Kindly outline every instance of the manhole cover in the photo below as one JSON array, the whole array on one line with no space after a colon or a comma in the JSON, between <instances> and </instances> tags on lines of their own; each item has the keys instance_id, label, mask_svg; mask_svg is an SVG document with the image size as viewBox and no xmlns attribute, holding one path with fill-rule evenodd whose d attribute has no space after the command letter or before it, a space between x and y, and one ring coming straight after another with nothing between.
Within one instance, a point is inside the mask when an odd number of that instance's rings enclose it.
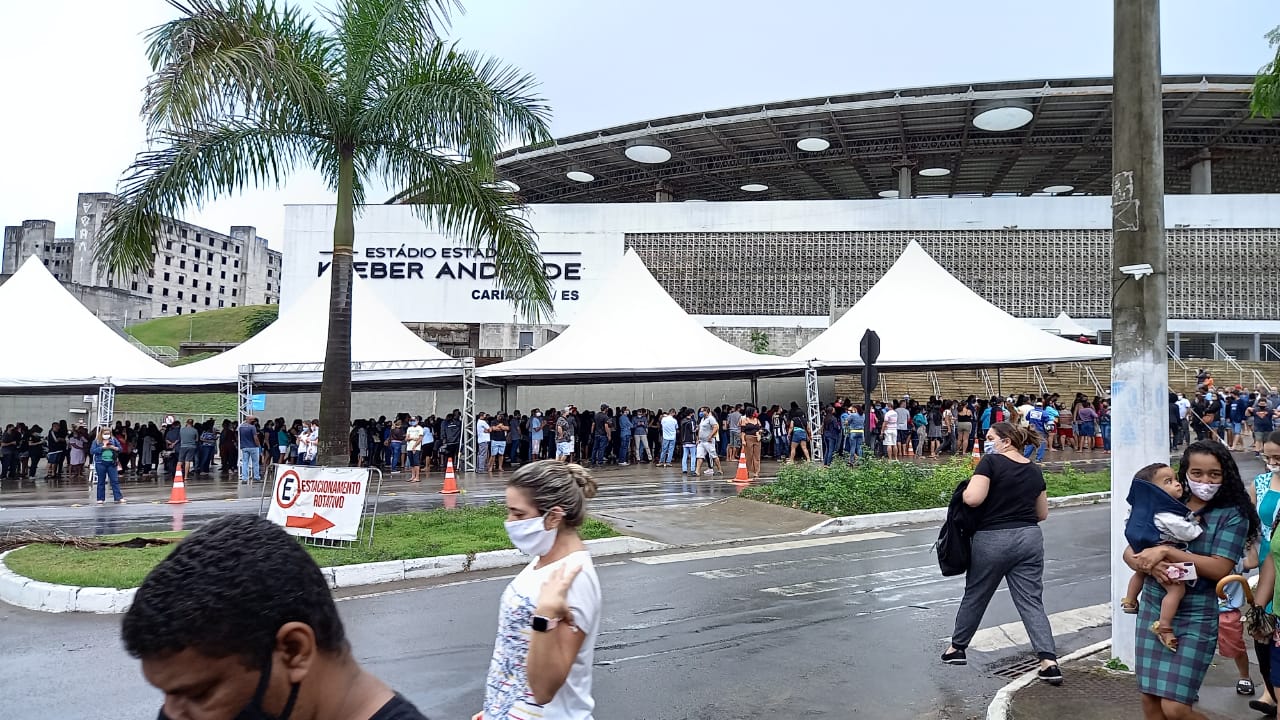
<instances>
[{"instance_id":1,"label":"manhole cover","mask_svg":"<svg viewBox=\"0 0 1280 720\"><path fill-rule=\"evenodd\" d=\"M1040 662L1035 656L1014 661L998 667L991 672L994 676L1011 680L1016 679L1029 672L1038 669Z\"/></svg>"}]
</instances>

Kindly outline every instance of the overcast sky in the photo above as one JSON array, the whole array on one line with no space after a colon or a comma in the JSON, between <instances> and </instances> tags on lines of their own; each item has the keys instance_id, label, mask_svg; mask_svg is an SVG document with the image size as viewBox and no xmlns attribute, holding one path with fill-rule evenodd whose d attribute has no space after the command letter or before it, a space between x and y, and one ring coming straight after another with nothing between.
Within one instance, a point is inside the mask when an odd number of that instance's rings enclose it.
<instances>
[{"instance_id":1,"label":"overcast sky","mask_svg":"<svg viewBox=\"0 0 1280 720\"><path fill-rule=\"evenodd\" d=\"M864 0L673 0L469 0L466 14L455 17L450 35L464 47L494 55L536 76L554 112L552 131L557 136L675 114L786 99L950 83L1105 75L1111 74L1111 0L1077 0L1071 4L1006 0L871 2ZM0 0L0 27L7 29L0 51L0 136L6 141L0 174L0 225L18 224L25 219L53 219L62 237L71 234L76 192L110 191L144 142L138 111L147 71L141 34L174 14L163 0ZM1280 3L1275 0L1163 0L1163 68L1165 73L1254 73L1271 55L1262 34L1280 23ZM332 203L332 196L314 173L297 172L283 189L263 188L190 209L185 219L225 233L231 225L252 225L280 249L285 203Z\"/></svg>"}]
</instances>

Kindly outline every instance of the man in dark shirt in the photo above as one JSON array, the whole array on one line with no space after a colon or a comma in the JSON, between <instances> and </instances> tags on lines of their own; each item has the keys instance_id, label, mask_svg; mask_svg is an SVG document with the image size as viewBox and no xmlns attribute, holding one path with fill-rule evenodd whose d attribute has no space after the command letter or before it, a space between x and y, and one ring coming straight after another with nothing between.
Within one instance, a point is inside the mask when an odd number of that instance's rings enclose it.
<instances>
[{"instance_id":1,"label":"man in dark shirt","mask_svg":"<svg viewBox=\"0 0 1280 720\"><path fill-rule=\"evenodd\" d=\"M260 517L240 514L215 519L188 537L146 577L122 623L123 642L130 655L140 660L145 678L165 694L160 719L195 717L222 720L244 717L266 717L295 720L427 720L411 703L357 663L324 576L311 556L279 527Z\"/></svg>"},{"instance_id":2,"label":"man in dark shirt","mask_svg":"<svg viewBox=\"0 0 1280 720\"><path fill-rule=\"evenodd\" d=\"M8 425L0 439L0 473L0 477L9 478L16 476L17 470L17 461L22 434L16 425Z\"/></svg>"},{"instance_id":3,"label":"man in dark shirt","mask_svg":"<svg viewBox=\"0 0 1280 720\"><path fill-rule=\"evenodd\" d=\"M254 423L255 418L248 415L238 428L238 437L240 453L240 483L247 483L256 482L259 477L259 469L260 449L257 428Z\"/></svg>"},{"instance_id":4,"label":"man in dark shirt","mask_svg":"<svg viewBox=\"0 0 1280 720\"><path fill-rule=\"evenodd\" d=\"M593 466L599 467L604 465L611 432L609 421L607 404L601 404L599 412L595 413L592 419L592 446L591 461Z\"/></svg>"}]
</instances>

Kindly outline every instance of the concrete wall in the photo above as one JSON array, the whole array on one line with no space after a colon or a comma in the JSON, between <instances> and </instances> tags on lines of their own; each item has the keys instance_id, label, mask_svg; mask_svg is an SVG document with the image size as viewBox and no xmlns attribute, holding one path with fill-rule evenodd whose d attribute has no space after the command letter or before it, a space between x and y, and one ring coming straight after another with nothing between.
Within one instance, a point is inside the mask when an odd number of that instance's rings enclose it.
<instances>
[{"instance_id":1,"label":"concrete wall","mask_svg":"<svg viewBox=\"0 0 1280 720\"><path fill-rule=\"evenodd\" d=\"M719 337L743 349L752 350L751 333L759 331L764 332L769 340L768 353L776 355L791 355L822 333L826 328L798 327L733 327L711 326L708 330Z\"/></svg>"},{"instance_id":2,"label":"concrete wall","mask_svg":"<svg viewBox=\"0 0 1280 720\"><path fill-rule=\"evenodd\" d=\"M0 395L0 428L9 423L25 422L29 425L36 422L46 429L52 420L67 420L69 424L83 420L87 423L94 419L93 408L96 403L96 392L91 395L94 402L84 402L85 394L49 395ZM81 413L72 413L72 409L85 411Z\"/></svg>"},{"instance_id":3,"label":"concrete wall","mask_svg":"<svg viewBox=\"0 0 1280 720\"><path fill-rule=\"evenodd\" d=\"M71 284L64 286L70 293L101 320L117 328L121 328L151 319L152 300L145 295L136 294L124 289L100 287L91 287Z\"/></svg>"}]
</instances>

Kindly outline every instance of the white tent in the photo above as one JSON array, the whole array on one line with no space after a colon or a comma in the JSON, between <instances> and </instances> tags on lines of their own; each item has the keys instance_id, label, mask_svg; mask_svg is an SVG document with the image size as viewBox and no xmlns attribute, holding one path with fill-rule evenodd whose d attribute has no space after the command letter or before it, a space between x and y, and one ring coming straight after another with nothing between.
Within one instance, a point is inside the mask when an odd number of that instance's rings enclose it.
<instances>
[{"instance_id":1,"label":"white tent","mask_svg":"<svg viewBox=\"0 0 1280 720\"><path fill-rule=\"evenodd\" d=\"M1097 333L1082 325L1073 319L1065 312L1061 312L1044 330L1061 336L1078 337L1084 336L1091 337Z\"/></svg>"},{"instance_id":2,"label":"white tent","mask_svg":"<svg viewBox=\"0 0 1280 720\"><path fill-rule=\"evenodd\" d=\"M330 276L326 273L315 280L300 298L272 324L256 335L228 351L204 360L174 369L182 374L187 384L235 384L241 365L259 365L319 364L325 361L329 312ZM422 339L405 327L358 275L353 275L351 345L354 383L458 377L460 367L451 362L425 363L420 361L452 361L450 357ZM314 385L320 382L319 370L283 367L275 369L255 368L254 384ZM372 367L362 369L361 363Z\"/></svg>"},{"instance_id":3,"label":"white tent","mask_svg":"<svg viewBox=\"0 0 1280 720\"><path fill-rule=\"evenodd\" d=\"M881 353L876 366L904 368L958 368L1004 366L1103 359L1110 358L1110 348L1073 342L1036 328L989 303L951 275L913 240L894 264L872 288L833 325L791 357L799 361L813 361L816 368L841 369L862 367L859 351L860 341L866 329L874 330L881 339Z\"/></svg>"},{"instance_id":4,"label":"white tent","mask_svg":"<svg viewBox=\"0 0 1280 720\"><path fill-rule=\"evenodd\" d=\"M729 378L777 375L802 369L803 365L782 357L755 354L724 341L701 326L676 303L653 277L635 251L630 248L600 287L610 294L608 298L597 298L579 312L575 320L560 336L526 356L476 370L479 377L498 382L553 383L570 381L639 380L654 381Z\"/></svg>"},{"instance_id":5,"label":"white tent","mask_svg":"<svg viewBox=\"0 0 1280 720\"><path fill-rule=\"evenodd\" d=\"M31 337L20 341L21 333L14 335L8 350L0 355L0 388L53 391L97 390L99 386L109 383L122 386L163 386L168 384L173 370L153 359L106 325L65 289L36 256L31 256L0 288L0 309L10 319L23 318L39 331Z\"/></svg>"}]
</instances>

